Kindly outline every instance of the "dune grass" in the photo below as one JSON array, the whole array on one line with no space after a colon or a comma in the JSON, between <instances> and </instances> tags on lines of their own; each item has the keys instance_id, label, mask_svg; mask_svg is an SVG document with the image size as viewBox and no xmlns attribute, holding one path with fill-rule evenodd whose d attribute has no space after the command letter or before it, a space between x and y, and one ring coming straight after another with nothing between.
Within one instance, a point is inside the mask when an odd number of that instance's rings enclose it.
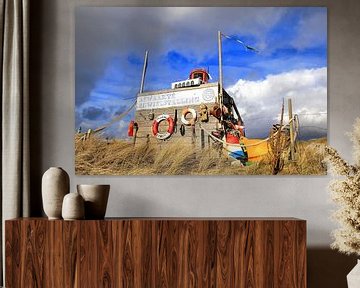
<instances>
[{"instance_id":1,"label":"dune grass","mask_svg":"<svg viewBox=\"0 0 360 288\"><path fill-rule=\"evenodd\" d=\"M202 149L196 148L179 140L160 144L152 143L139 143L134 146L132 143L122 140L117 140L105 141L104 139L93 137L85 141L81 141L77 135L75 138L75 166L76 174L81 175L269 175L272 173L271 164L271 156L266 157L261 161L245 167L240 165L239 162L227 157L222 151L214 148ZM326 143L326 139L318 139L298 143L297 147L298 153L298 159L294 163L285 159L284 167L278 175L322 175L326 174L326 168L323 163L324 154L323 150Z\"/></svg>"}]
</instances>

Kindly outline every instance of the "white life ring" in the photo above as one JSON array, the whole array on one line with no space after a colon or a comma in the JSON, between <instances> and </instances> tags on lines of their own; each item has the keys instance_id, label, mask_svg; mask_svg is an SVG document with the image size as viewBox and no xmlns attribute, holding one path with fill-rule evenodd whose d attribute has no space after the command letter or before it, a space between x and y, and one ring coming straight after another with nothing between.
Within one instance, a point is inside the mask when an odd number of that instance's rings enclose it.
<instances>
[{"instance_id":1,"label":"white life ring","mask_svg":"<svg viewBox=\"0 0 360 288\"><path fill-rule=\"evenodd\" d=\"M197 115L196 111L192 108L187 108L182 111L182 113L181 120L183 124L188 126L191 125L195 124L195 123L197 119ZM186 115L188 114L191 113L192 117L190 120L186 120Z\"/></svg>"}]
</instances>

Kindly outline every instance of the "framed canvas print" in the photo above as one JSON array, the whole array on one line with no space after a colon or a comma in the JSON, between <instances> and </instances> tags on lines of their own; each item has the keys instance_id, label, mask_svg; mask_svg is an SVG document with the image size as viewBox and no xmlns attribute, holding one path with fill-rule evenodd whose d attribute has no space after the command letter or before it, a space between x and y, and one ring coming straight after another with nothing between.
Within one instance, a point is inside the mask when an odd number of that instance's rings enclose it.
<instances>
[{"instance_id":1,"label":"framed canvas print","mask_svg":"<svg viewBox=\"0 0 360 288\"><path fill-rule=\"evenodd\" d=\"M323 151L327 137L327 9L321 7L77 7L75 14L76 71L75 112L75 174L88 175L320 175L327 173L323 161Z\"/></svg>"}]
</instances>

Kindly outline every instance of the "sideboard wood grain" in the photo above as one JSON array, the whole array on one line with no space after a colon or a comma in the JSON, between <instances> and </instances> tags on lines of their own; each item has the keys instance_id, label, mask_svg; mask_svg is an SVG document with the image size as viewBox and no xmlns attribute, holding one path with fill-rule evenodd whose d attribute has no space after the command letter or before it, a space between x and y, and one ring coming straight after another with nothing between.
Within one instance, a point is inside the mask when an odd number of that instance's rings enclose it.
<instances>
[{"instance_id":1,"label":"sideboard wood grain","mask_svg":"<svg viewBox=\"0 0 360 288\"><path fill-rule=\"evenodd\" d=\"M235 218L219 218L215 219L201 218L188 219L172 218L146 218L69 221L57 220L49 220L41 218L23 218L5 221L6 265L6 287L83 287L87 288L112 287L164 287L175 288L194 287L255 288L268 287L301 288L306 287L306 221L292 218L257 219Z\"/></svg>"}]
</instances>

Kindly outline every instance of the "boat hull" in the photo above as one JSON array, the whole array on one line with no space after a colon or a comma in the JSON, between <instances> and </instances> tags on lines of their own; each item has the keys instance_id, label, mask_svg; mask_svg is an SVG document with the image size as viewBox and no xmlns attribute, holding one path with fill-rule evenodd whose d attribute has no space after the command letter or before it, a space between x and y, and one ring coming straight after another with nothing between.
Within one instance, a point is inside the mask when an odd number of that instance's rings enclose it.
<instances>
[{"instance_id":1,"label":"boat hull","mask_svg":"<svg viewBox=\"0 0 360 288\"><path fill-rule=\"evenodd\" d=\"M244 137L240 139L236 137L231 135L227 135L226 140L228 144L224 144L224 147L228 156L237 160L249 162L258 162L262 160L267 156L269 152L268 143L267 141L263 141L263 139L251 139ZM246 147L242 147L239 145L230 145L233 144L239 144L241 143Z\"/></svg>"},{"instance_id":2,"label":"boat hull","mask_svg":"<svg viewBox=\"0 0 360 288\"><path fill-rule=\"evenodd\" d=\"M268 141L263 141L263 139L251 139L244 137L242 139L243 144L247 147L246 148L248 155L248 161L251 162L258 162L262 160L267 156L269 152Z\"/></svg>"}]
</instances>

